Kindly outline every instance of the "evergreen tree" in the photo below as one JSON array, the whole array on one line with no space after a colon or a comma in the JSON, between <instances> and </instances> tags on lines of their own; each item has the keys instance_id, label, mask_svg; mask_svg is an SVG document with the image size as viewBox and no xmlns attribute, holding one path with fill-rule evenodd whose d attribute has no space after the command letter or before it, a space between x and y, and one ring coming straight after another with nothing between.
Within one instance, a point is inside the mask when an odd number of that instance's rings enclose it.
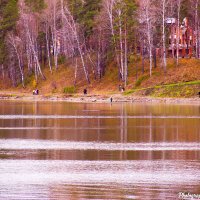
<instances>
[{"instance_id":1,"label":"evergreen tree","mask_svg":"<svg viewBox=\"0 0 200 200\"><path fill-rule=\"evenodd\" d=\"M16 21L17 21L19 16L18 9L17 0L3 0L2 2L1 0L0 13L0 19L1 17L0 24L0 63L2 64L4 61L6 53L5 42L6 34L10 31L14 30L15 29Z\"/></svg>"},{"instance_id":2,"label":"evergreen tree","mask_svg":"<svg viewBox=\"0 0 200 200\"><path fill-rule=\"evenodd\" d=\"M26 5L33 11L31 12L41 12L46 6L45 1L43 0L25 0Z\"/></svg>"},{"instance_id":3,"label":"evergreen tree","mask_svg":"<svg viewBox=\"0 0 200 200\"><path fill-rule=\"evenodd\" d=\"M82 25L84 29L85 37L87 38L93 33L93 29L95 25L95 19L94 21L95 16L99 13L100 9L100 6L101 0L86 0L80 13L80 18L79 20Z\"/></svg>"},{"instance_id":4,"label":"evergreen tree","mask_svg":"<svg viewBox=\"0 0 200 200\"><path fill-rule=\"evenodd\" d=\"M101 6L101 0L86 0L83 2L80 0L71 0L70 3L70 8L75 20L80 24L84 32L84 37L85 35L86 39L90 37L92 35L95 25L95 18L98 14L100 10Z\"/></svg>"}]
</instances>

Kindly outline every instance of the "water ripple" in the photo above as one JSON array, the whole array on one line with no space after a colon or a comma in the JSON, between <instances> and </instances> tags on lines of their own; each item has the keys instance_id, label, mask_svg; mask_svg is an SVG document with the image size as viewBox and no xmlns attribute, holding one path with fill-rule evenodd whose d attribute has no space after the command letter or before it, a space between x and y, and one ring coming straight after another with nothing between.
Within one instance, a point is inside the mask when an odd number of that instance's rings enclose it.
<instances>
[{"instance_id":1,"label":"water ripple","mask_svg":"<svg viewBox=\"0 0 200 200\"><path fill-rule=\"evenodd\" d=\"M185 150L189 151L200 150L200 143L194 142L195 143L179 142L175 142L169 143L165 142L145 143L115 143L107 142L103 143L99 142L83 142L63 141L41 140L19 139L0 139L0 149L3 150L92 150L113 151L177 151L177 150L181 151Z\"/></svg>"},{"instance_id":2,"label":"water ripple","mask_svg":"<svg viewBox=\"0 0 200 200\"><path fill-rule=\"evenodd\" d=\"M0 115L0 119L200 119L200 116L162 116L153 116L149 115L145 116L108 116L92 115L88 115L82 116L78 115Z\"/></svg>"}]
</instances>

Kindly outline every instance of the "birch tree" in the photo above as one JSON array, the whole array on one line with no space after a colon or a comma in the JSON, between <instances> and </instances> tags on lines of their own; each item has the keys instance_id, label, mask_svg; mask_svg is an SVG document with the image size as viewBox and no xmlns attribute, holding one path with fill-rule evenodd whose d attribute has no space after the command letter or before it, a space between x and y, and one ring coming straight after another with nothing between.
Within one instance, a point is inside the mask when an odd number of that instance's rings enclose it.
<instances>
[{"instance_id":1,"label":"birch tree","mask_svg":"<svg viewBox=\"0 0 200 200\"><path fill-rule=\"evenodd\" d=\"M172 15L171 17L170 3L173 1L167 0L161 0L158 5L158 8L156 10L158 14L158 21L162 28L161 29L161 33L162 39L161 37L162 45L162 52L163 66L164 72L166 75L167 69L167 49L166 42L167 44L166 37L167 33L166 29L168 28L169 30L170 26L166 27L167 25L166 21L167 22L172 23L172 19L171 21ZM173 37L174 33L172 33L172 37ZM171 37L172 41L172 44L173 42L173 40ZM172 49L173 48L173 44L172 45ZM162 20L159 20L160 19Z\"/></svg>"},{"instance_id":2,"label":"birch tree","mask_svg":"<svg viewBox=\"0 0 200 200\"><path fill-rule=\"evenodd\" d=\"M199 40L199 5L200 7L199 2L199 0L195 0L195 29L196 43L196 58L200 58L200 52L199 47L200 49Z\"/></svg>"},{"instance_id":3,"label":"birch tree","mask_svg":"<svg viewBox=\"0 0 200 200\"><path fill-rule=\"evenodd\" d=\"M6 59L9 55L9 52L6 51L6 45L7 35L9 32L14 30L18 19L19 17L19 11L18 7L17 2L16 0L9 0L5 1L1 1L0 6L0 64L3 78L5 78L7 64L6 63Z\"/></svg>"},{"instance_id":4,"label":"birch tree","mask_svg":"<svg viewBox=\"0 0 200 200\"><path fill-rule=\"evenodd\" d=\"M50 1L49 0L48 5L50 8L50 20L51 20L49 24L50 25L52 40L52 49L54 57L54 62L55 68L57 71L58 65L58 33L56 24L57 26L57 0L53 0L55 1Z\"/></svg>"},{"instance_id":5,"label":"birch tree","mask_svg":"<svg viewBox=\"0 0 200 200\"><path fill-rule=\"evenodd\" d=\"M161 0L162 10L162 34L163 50L163 58L164 72L166 73L167 68L166 53L166 37L165 26L166 18L166 14L167 0Z\"/></svg>"},{"instance_id":6,"label":"birch tree","mask_svg":"<svg viewBox=\"0 0 200 200\"><path fill-rule=\"evenodd\" d=\"M200 25L199 20L200 2L199 0L190 0L191 7L190 11L194 21L194 26L193 26L195 31L194 34L193 39L192 37L193 41L195 38L195 57L199 59L200 57L200 42L199 29Z\"/></svg>"},{"instance_id":7,"label":"birch tree","mask_svg":"<svg viewBox=\"0 0 200 200\"><path fill-rule=\"evenodd\" d=\"M114 51L116 60L119 70L119 77L121 77L120 60L117 48L116 40L116 36L114 28L114 19L115 21L114 14L114 7L116 3L115 0L105 0L105 2L103 3L105 11L106 11L108 19L109 19L109 26L110 24L109 29L110 29L113 43Z\"/></svg>"},{"instance_id":8,"label":"birch tree","mask_svg":"<svg viewBox=\"0 0 200 200\"><path fill-rule=\"evenodd\" d=\"M68 26L69 30L70 30L72 35L73 35L74 39L76 42L76 43L81 60L82 66L84 71L85 77L88 83L90 83L90 80L88 70L85 63L84 54L81 43L80 36L79 38L78 26L75 21L73 16L70 11L67 5L62 5L64 8L64 12L65 12L63 16L65 21Z\"/></svg>"},{"instance_id":9,"label":"birch tree","mask_svg":"<svg viewBox=\"0 0 200 200\"><path fill-rule=\"evenodd\" d=\"M128 1L120 0L115 1L113 0L106 0L105 3L104 7L106 11L109 21L111 34L114 48L114 52L117 63L119 70L119 75L120 79L124 82L125 86L127 85L128 69L128 52L129 54L128 48L131 36L131 34L134 35L134 28L133 30L135 20L136 12L135 13L136 8L136 4L135 1L131 1L127 0Z\"/></svg>"},{"instance_id":10,"label":"birch tree","mask_svg":"<svg viewBox=\"0 0 200 200\"><path fill-rule=\"evenodd\" d=\"M150 76L152 76L153 58L153 34L155 26L155 21L156 17L155 16L155 12L152 11L155 11L151 0L142 0L140 3L140 11L139 9L140 15L140 23L141 25L144 24L145 29L144 29L147 40L148 46L149 58L149 62L150 66L149 68L150 72Z\"/></svg>"},{"instance_id":11,"label":"birch tree","mask_svg":"<svg viewBox=\"0 0 200 200\"><path fill-rule=\"evenodd\" d=\"M20 29L21 34L20 38L24 38L22 40L24 43L25 48L26 46L26 54L28 62L29 68L33 70L35 74L35 80L38 81L38 76L41 76L44 81L45 77L42 71L41 67L40 58L39 60L38 44L37 40L38 34L38 21L37 14L33 13L30 9L29 7L27 7L25 3L22 1L20 5L20 18L18 23L21 30ZM34 8L32 7L31 7L32 10Z\"/></svg>"},{"instance_id":12,"label":"birch tree","mask_svg":"<svg viewBox=\"0 0 200 200\"><path fill-rule=\"evenodd\" d=\"M12 46L16 54L18 62L18 66L20 71L21 79L22 86L25 87L24 78L24 71L22 57L23 50L22 43L21 39L17 37L15 37L13 33L9 33L8 38L7 36L8 40L7 38L9 44Z\"/></svg>"},{"instance_id":13,"label":"birch tree","mask_svg":"<svg viewBox=\"0 0 200 200\"><path fill-rule=\"evenodd\" d=\"M180 18L181 4L182 0L177 0L177 26L176 41L176 64L178 67L179 63L179 51L180 47L179 49L180 43Z\"/></svg>"}]
</instances>

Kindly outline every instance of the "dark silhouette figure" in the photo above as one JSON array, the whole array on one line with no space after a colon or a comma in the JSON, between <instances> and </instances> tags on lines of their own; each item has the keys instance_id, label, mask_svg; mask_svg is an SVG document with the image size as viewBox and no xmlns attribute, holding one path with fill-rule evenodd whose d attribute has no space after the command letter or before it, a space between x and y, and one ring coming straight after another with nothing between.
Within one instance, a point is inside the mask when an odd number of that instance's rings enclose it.
<instances>
[{"instance_id":1,"label":"dark silhouette figure","mask_svg":"<svg viewBox=\"0 0 200 200\"><path fill-rule=\"evenodd\" d=\"M111 104L113 102L113 98L111 96L110 101Z\"/></svg>"},{"instance_id":2,"label":"dark silhouette figure","mask_svg":"<svg viewBox=\"0 0 200 200\"><path fill-rule=\"evenodd\" d=\"M125 87L121 85L119 85L119 90L120 92L124 92L125 91Z\"/></svg>"},{"instance_id":3,"label":"dark silhouette figure","mask_svg":"<svg viewBox=\"0 0 200 200\"><path fill-rule=\"evenodd\" d=\"M199 99L200 97L200 92L198 93L199 95Z\"/></svg>"},{"instance_id":4,"label":"dark silhouette figure","mask_svg":"<svg viewBox=\"0 0 200 200\"><path fill-rule=\"evenodd\" d=\"M83 95L87 95L87 89L84 89L83 93L85 94Z\"/></svg>"},{"instance_id":5,"label":"dark silhouette figure","mask_svg":"<svg viewBox=\"0 0 200 200\"><path fill-rule=\"evenodd\" d=\"M37 89L35 90L33 90L33 95L39 95L39 90Z\"/></svg>"},{"instance_id":6,"label":"dark silhouette figure","mask_svg":"<svg viewBox=\"0 0 200 200\"><path fill-rule=\"evenodd\" d=\"M120 86L119 84L119 90L121 93L122 88L121 84Z\"/></svg>"}]
</instances>

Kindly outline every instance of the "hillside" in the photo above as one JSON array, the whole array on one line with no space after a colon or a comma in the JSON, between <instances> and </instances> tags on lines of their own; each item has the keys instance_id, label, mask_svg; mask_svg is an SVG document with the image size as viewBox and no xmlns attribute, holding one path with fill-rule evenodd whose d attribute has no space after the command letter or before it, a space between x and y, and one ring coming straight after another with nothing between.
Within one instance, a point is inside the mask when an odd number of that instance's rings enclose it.
<instances>
[{"instance_id":1,"label":"hillside","mask_svg":"<svg viewBox=\"0 0 200 200\"><path fill-rule=\"evenodd\" d=\"M128 80L128 84L126 88L125 95L153 96L154 97L196 97L200 89L200 60L192 59L181 59L178 67L176 67L173 60L169 58L168 63L168 67L167 74L165 75L162 68L158 67L153 69L153 74L151 78L149 75L148 61L146 61L145 66L145 72L143 75L141 72L140 67L138 67L138 72L136 72L136 65L141 66L140 62L130 64L128 69L129 73ZM83 89L87 88L90 95L98 95L115 94L120 93L118 89L119 84L123 85L123 83L119 81L118 76L118 71L116 66L112 63L108 66L104 77L100 80L95 80L92 72L90 75L91 80L91 84L87 84L81 69L80 68L78 74L76 83L76 87L74 89L74 69L73 65L69 63L64 64L59 66L58 69L51 74L48 68L44 69L46 80L39 79L38 85L37 86L34 80L34 75L26 80L26 88L24 89L20 85L16 88L10 87L9 84L5 84L1 81L1 86L4 91L10 91L24 93L32 93L32 89L38 88L41 94L46 95L69 95L82 94ZM135 78L137 73L137 79Z\"/></svg>"}]
</instances>

